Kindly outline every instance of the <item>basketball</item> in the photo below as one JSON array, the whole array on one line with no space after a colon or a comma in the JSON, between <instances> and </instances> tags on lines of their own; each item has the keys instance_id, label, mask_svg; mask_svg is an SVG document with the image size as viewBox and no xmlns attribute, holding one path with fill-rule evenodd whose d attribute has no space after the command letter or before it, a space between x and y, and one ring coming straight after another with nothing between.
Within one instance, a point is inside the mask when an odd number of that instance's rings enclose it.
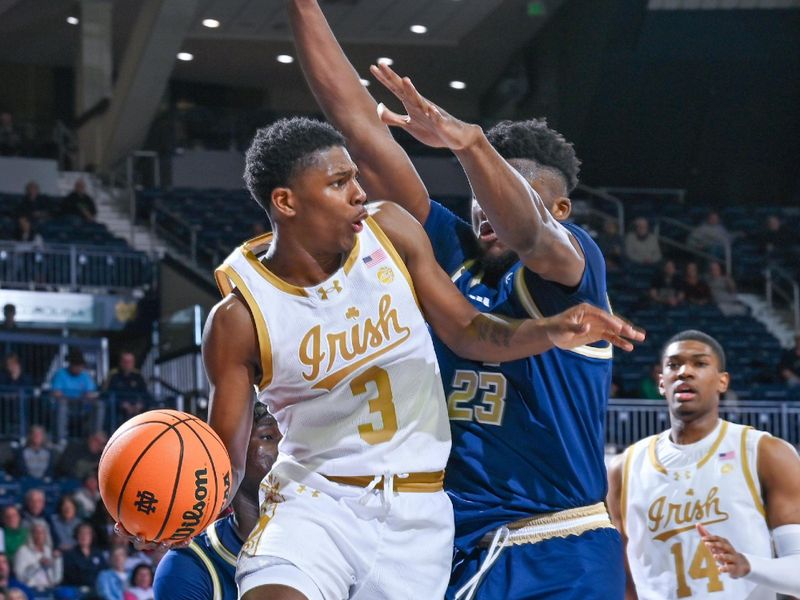
<instances>
[{"instance_id":1,"label":"basketball","mask_svg":"<svg viewBox=\"0 0 800 600\"><path fill-rule=\"evenodd\" d=\"M218 515L230 493L231 464L226 449L217 434L202 420L190 414L173 410L153 410L141 414L127 421L111 436L101 456L98 479L101 496L108 511L127 531L149 542L178 542L187 540L202 532Z\"/></svg>"}]
</instances>

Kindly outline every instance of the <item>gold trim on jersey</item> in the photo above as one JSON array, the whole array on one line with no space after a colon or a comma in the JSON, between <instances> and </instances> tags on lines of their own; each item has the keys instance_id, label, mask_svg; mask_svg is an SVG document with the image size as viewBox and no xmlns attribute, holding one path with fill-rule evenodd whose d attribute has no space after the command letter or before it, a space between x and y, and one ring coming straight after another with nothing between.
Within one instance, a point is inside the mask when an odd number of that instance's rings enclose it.
<instances>
[{"instance_id":1,"label":"gold trim on jersey","mask_svg":"<svg viewBox=\"0 0 800 600\"><path fill-rule=\"evenodd\" d=\"M761 515L766 518L765 508L761 497L756 488L755 482L751 471L747 457L747 432L753 427L744 427L742 431L740 448L743 474L756 508Z\"/></svg>"},{"instance_id":2,"label":"gold trim on jersey","mask_svg":"<svg viewBox=\"0 0 800 600\"><path fill-rule=\"evenodd\" d=\"M541 515L516 521L505 525L511 532L505 546L532 544L554 538L564 538L571 535L580 535L588 531L606 528L614 530L603 501L595 504ZM479 547L490 547L494 536L494 532L489 532L479 542ZM564 523L564 527L540 531L525 532L524 529L545 528ZM569 521L593 517L597 519L590 522L569 525Z\"/></svg>"},{"instance_id":3,"label":"gold trim on jersey","mask_svg":"<svg viewBox=\"0 0 800 600\"><path fill-rule=\"evenodd\" d=\"M220 580L212 561L205 554L195 540L189 544L188 549L194 552L205 566L208 572L212 582L213 594L212 600L223 600L222 592Z\"/></svg>"},{"instance_id":4,"label":"gold trim on jersey","mask_svg":"<svg viewBox=\"0 0 800 600\"><path fill-rule=\"evenodd\" d=\"M216 529L216 525L220 523L220 521L216 521L208 528L207 533L210 544L217 554L227 563L235 567L237 558L232 552L225 547L218 535Z\"/></svg>"},{"instance_id":5,"label":"gold trim on jersey","mask_svg":"<svg viewBox=\"0 0 800 600\"><path fill-rule=\"evenodd\" d=\"M712 458L723 441L728 429L729 422L722 420L722 424L719 433L709 449L702 459L696 464L695 468L700 469ZM665 475L668 473L667 469L661 464L657 457L656 446L659 436L656 435L651 438L648 449L648 454L651 464L656 470Z\"/></svg>"},{"instance_id":6,"label":"gold trim on jersey","mask_svg":"<svg viewBox=\"0 0 800 600\"><path fill-rule=\"evenodd\" d=\"M265 319L258 306L257 302L242 278L230 264L224 264L215 271L215 277L221 292L226 295L232 292L231 280L240 292L246 303L254 320L260 352L262 376L258 386L260 391L264 389L272 382L273 371L271 343Z\"/></svg>"},{"instance_id":7,"label":"gold trim on jersey","mask_svg":"<svg viewBox=\"0 0 800 600\"><path fill-rule=\"evenodd\" d=\"M371 215L369 216L364 221L369 227L380 243L389 254L400 269L409 286L411 292L417 306L421 309L421 305L418 299L412 279L405 263L388 237Z\"/></svg>"},{"instance_id":8,"label":"gold trim on jersey","mask_svg":"<svg viewBox=\"0 0 800 600\"><path fill-rule=\"evenodd\" d=\"M411 473L403 477L394 475L393 489L398 492L429 493L440 491L443 489L444 476L444 471L439 471L435 472ZM336 483L366 488L371 485L376 477L368 475L362 476L344 476L322 475L327 479ZM380 481L372 488L380 490L384 489L384 484L385 478L381 477Z\"/></svg>"},{"instance_id":9,"label":"gold trim on jersey","mask_svg":"<svg viewBox=\"0 0 800 600\"><path fill-rule=\"evenodd\" d=\"M628 490L633 459L635 445L628 448L624 453L624 462L621 485L620 496L620 508L621 520L620 527L622 532L627 535L625 525L628 500Z\"/></svg>"},{"instance_id":10,"label":"gold trim on jersey","mask_svg":"<svg viewBox=\"0 0 800 600\"><path fill-rule=\"evenodd\" d=\"M464 272L471 268L474 263L475 263L475 259L469 259L462 264L457 270L450 274L451 280L455 283L461 276Z\"/></svg>"},{"instance_id":11,"label":"gold trim on jersey","mask_svg":"<svg viewBox=\"0 0 800 600\"><path fill-rule=\"evenodd\" d=\"M524 265L519 267L515 275L514 287L517 293L518 297L524 308L532 318L537 319L543 318L543 314L536 304L527 287L524 280ZM584 345L567 350L576 354L591 358L609 360L613 358L613 346L609 343L604 347L596 347L588 345Z\"/></svg>"}]
</instances>

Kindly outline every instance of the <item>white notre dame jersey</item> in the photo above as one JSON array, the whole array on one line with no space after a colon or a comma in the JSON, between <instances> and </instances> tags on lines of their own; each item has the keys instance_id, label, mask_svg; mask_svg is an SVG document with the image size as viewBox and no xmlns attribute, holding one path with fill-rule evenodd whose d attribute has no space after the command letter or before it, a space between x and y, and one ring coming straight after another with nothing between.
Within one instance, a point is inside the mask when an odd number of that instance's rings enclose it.
<instances>
[{"instance_id":1,"label":"white notre dame jersey","mask_svg":"<svg viewBox=\"0 0 800 600\"><path fill-rule=\"evenodd\" d=\"M714 431L699 442L680 446L671 442L668 431L645 439L628 448L625 455L621 497L621 510L624 530L628 538L627 555L639 600L664 600L682 598L749 600L776 599L775 593L744 579L733 579L727 574L720 574L716 563L695 529L696 523L702 523L711 533L727 538L738 551L766 557L773 556L756 467L758 441L767 433L721 420Z\"/></svg>"},{"instance_id":2,"label":"white notre dame jersey","mask_svg":"<svg viewBox=\"0 0 800 600\"><path fill-rule=\"evenodd\" d=\"M254 239L234 251L215 274L223 295L237 288L248 305L255 322L261 358L262 375L257 398L268 406L283 435L276 466L288 460L324 475L349 476L439 471L444 469L450 449L450 435L443 390L431 338L422 315L408 271L388 238L372 218L368 218L344 264L322 284L306 288L291 285L270 272L260 260L271 241L271 233Z\"/></svg>"}]
</instances>

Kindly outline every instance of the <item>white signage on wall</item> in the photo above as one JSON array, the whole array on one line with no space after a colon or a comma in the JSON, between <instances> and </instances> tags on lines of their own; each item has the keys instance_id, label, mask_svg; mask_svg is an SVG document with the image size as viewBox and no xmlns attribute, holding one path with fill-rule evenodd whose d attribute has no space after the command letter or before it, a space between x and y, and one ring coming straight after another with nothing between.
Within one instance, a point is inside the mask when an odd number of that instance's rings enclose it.
<instances>
[{"instance_id":1,"label":"white signage on wall","mask_svg":"<svg viewBox=\"0 0 800 600\"><path fill-rule=\"evenodd\" d=\"M16 309L16 321L22 325L44 324L57 325L91 325L94 321L94 299L92 295L87 294L52 292L0 290L0 305L13 304Z\"/></svg>"}]
</instances>

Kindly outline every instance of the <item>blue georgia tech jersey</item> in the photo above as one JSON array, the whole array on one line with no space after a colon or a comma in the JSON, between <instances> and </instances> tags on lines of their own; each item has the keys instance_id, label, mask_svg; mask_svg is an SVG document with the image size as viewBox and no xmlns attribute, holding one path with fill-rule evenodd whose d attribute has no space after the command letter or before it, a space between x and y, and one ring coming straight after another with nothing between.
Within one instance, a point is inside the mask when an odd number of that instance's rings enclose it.
<instances>
[{"instance_id":1,"label":"blue georgia tech jersey","mask_svg":"<svg viewBox=\"0 0 800 600\"><path fill-rule=\"evenodd\" d=\"M605 500L607 488L604 452L605 414L612 372L611 347L605 342L568 351L556 348L529 358L499 364L476 362L458 357L434 336L434 342L447 399L453 442L445 483L455 509L456 547L468 552L482 535L509 522L537 514L588 505ZM470 225L434 201L425 226L439 264L450 273L462 294L479 310L519 318L550 316L584 301L609 310L605 279L605 261L598 247L586 232L571 223L564 224L581 246L586 259L585 272L578 286L570 289L539 277L517 261L492 288L482 282L478 246Z\"/></svg>"}]
</instances>

